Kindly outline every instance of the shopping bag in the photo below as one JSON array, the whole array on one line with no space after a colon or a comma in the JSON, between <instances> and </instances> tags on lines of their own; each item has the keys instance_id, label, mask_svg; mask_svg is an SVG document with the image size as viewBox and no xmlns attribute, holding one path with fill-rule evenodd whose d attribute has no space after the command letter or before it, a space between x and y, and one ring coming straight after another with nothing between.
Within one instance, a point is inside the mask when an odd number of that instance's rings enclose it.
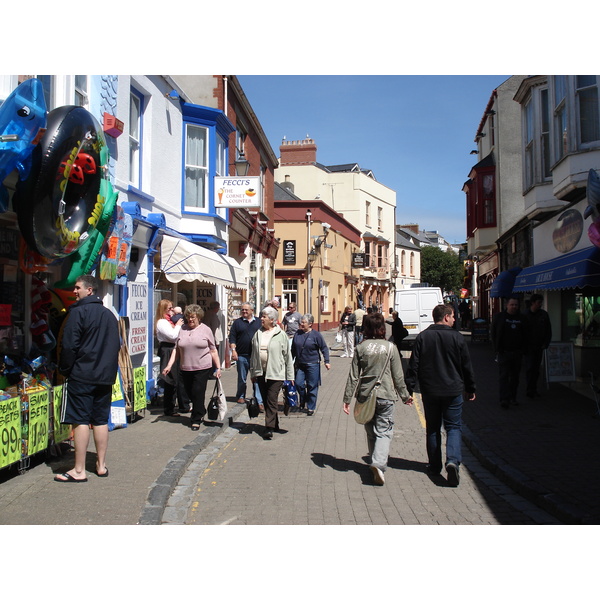
<instances>
[{"instance_id":1,"label":"shopping bag","mask_svg":"<svg viewBox=\"0 0 600 600\"><path fill-rule=\"evenodd\" d=\"M342 335L340 331L338 331L335 339L336 343L342 343Z\"/></svg>"},{"instance_id":2,"label":"shopping bag","mask_svg":"<svg viewBox=\"0 0 600 600\"><path fill-rule=\"evenodd\" d=\"M222 384L220 379L218 379L218 386L219 390L218 395L218 420L222 420L225 418L227 411L226 397L223 390Z\"/></svg>"},{"instance_id":3,"label":"shopping bag","mask_svg":"<svg viewBox=\"0 0 600 600\"><path fill-rule=\"evenodd\" d=\"M284 380L283 385L284 400L290 407L294 407L298 406L298 395L296 386L294 382L288 380Z\"/></svg>"}]
</instances>

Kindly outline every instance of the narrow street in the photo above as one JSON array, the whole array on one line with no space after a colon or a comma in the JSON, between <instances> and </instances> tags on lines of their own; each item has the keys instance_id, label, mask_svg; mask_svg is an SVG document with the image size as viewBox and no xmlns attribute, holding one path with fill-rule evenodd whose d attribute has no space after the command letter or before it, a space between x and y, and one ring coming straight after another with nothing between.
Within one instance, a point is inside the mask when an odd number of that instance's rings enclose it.
<instances>
[{"instance_id":1,"label":"narrow street","mask_svg":"<svg viewBox=\"0 0 600 600\"><path fill-rule=\"evenodd\" d=\"M264 416L249 420L245 411L232 426L196 457L170 498L163 517L163 523L184 523L193 525L240 524L263 525L480 524L551 524L559 521L519 496L480 465L465 447L459 488L448 487L445 477L430 478L426 473L424 420L420 397L412 407L400 404L396 405L394 434L385 487L374 486L369 468L365 462L366 444L364 429L342 411L342 395L351 359L336 358L333 353L331 372L323 371L317 411L311 418L302 413L280 414L280 425L288 433L276 434L272 441L264 441L261 436Z\"/></svg>"}]
</instances>

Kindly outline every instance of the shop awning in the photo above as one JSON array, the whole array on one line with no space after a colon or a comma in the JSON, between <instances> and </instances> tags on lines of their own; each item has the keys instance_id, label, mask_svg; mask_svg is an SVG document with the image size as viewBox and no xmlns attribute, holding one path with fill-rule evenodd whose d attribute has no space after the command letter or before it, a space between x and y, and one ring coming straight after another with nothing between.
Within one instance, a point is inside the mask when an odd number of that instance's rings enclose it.
<instances>
[{"instance_id":1,"label":"shop awning","mask_svg":"<svg viewBox=\"0 0 600 600\"><path fill-rule=\"evenodd\" d=\"M233 259L192 243L186 240L176 238L165 234L161 244L161 269L169 281L174 283L182 281L192 282L196 280L235 289L246 287L246 279L243 269Z\"/></svg>"},{"instance_id":2,"label":"shop awning","mask_svg":"<svg viewBox=\"0 0 600 600\"><path fill-rule=\"evenodd\" d=\"M521 292L537 290L552 290L574 288L582 288L586 286L600 286L600 248L590 247L523 269L516 278L513 292Z\"/></svg>"},{"instance_id":3,"label":"shop awning","mask_svg":"<svg viewBox=\"0 0 600 600\"><path fill-rule=\"evenodd\" d=\"M493 282L490 291L490 297L495 298L509 298L513 292L513 288L516 276L522 271L522 267L515 267L501 272Z\"/></svg>"}]
</instances>

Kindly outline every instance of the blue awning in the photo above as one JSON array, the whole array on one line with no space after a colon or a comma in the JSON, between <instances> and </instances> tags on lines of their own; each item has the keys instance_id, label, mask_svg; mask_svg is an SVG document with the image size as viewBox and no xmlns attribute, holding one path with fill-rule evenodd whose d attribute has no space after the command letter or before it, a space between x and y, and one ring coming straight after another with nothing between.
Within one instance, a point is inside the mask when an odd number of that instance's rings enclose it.
<instances>
[{"instance_id":1,"label":"blue awning","mask_svg":"<svg viewBox=\"0 0 600 600\"><path fill-rule=\"evenodd\" d=\"M490 297L495 298L509 298L513 292L513 288L516 276L522 271L522 267L515 267L501 272L494 281L490 289Z\"/></svg>"},{"instance_id":2,"label":"blue awning","mask_svg":"<svg viewBox=\"0 0 600 600\"><path fill-rule=\"evenodd\" d=\"M574 288L582 288L586 286L600 286L600 248L590 247L523 269L517 277L513 288L513 292L521 292L537 290L552 290Z\"/></svg>"}]
</instances>

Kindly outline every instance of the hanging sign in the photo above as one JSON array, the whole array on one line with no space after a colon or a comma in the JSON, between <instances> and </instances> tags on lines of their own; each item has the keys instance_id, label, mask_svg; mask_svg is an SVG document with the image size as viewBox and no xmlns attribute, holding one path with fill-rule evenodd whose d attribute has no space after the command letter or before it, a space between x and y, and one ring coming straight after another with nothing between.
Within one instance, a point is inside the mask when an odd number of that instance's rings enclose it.
<instances>
[{"instance_id":1,"label":"hanging sign","mask_svg":"<svg viewBox=\"0 0 600 600\"><path fill-rule=\"evenodd\" d=\"M215 207L234 208L238 207L251 208L260 208L262 204L261 199L261 188L260 177L253 176L249 177L214 177L214 186L215 192L214 201Z\"/></svg>"},{"instance_id":2,"label":"hanging sign","mask_svg":"<svg viewBox=\"0 0 600 600\"><path fill-rule=\"evenodd\" d=\"M283 257L283 264L289 264L296 265L296 240L285 240L283 243L284 254Z\"/></svg>"},{"instance_id":3,"label":"hanging sign","mask_svg":"<svg viewBox=\"0 0 600 600\"><path fill-rule=\"evenodd\" d=\"M146 285L140 283L128 282L129 295L128 304L128 312L130 324L129 333L129 353L133 356L147 351L148 331L148 289Z\"/></svg>"}]
</instances>

